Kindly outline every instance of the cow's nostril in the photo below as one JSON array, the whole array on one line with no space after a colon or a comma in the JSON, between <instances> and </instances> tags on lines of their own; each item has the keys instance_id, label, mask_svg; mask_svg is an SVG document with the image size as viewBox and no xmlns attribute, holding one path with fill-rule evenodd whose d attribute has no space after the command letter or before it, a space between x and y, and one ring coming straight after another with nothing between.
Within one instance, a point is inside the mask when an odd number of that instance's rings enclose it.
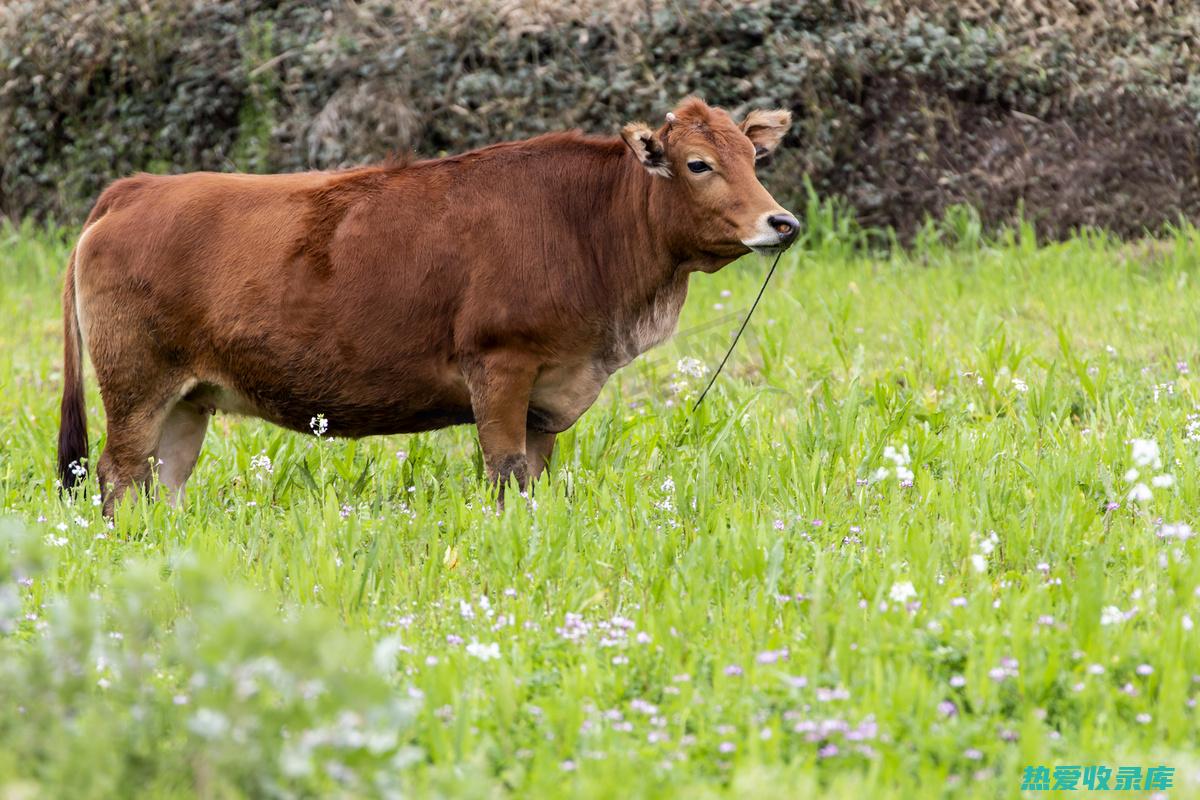
<instances>
[{"instance_id":1,"label":"cow's nostril","mask_svg":"<svg viewBox=\"0 0 1200 800\"><path fill-rule=\"evenodd\" d=\"M769 217L767 221L770 226L780 235L781 239L788 241L795 237L798 231L799 224L795 217L787 214L777 214Z\"/></svg>"}]
</instances>

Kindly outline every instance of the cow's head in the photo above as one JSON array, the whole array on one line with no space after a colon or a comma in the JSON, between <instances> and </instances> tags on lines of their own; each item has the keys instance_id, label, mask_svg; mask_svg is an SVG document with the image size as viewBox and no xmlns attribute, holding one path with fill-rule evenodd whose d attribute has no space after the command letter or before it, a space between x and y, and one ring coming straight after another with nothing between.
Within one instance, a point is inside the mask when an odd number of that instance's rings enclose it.
<instances>
[{"instance_id":1,"label":"cow's head","mask_svg":"<svg viewBox=\"0 0 1200 800\"><path fill-rule=\"evenodd\" d=\"M690 255L714 269L749 251L773 254L787 248L798 235L799 224L795 217L777 203L755 175L755 162L773 152L790 126L791 112L752 110L739 125L723 110L691 97L670 113L657 131L642 123L631 123L622 129L622 137L633 155L656 180L652 194L656 223L672 231L675 244L694 251Z\"/></svg>"}]
</instances>

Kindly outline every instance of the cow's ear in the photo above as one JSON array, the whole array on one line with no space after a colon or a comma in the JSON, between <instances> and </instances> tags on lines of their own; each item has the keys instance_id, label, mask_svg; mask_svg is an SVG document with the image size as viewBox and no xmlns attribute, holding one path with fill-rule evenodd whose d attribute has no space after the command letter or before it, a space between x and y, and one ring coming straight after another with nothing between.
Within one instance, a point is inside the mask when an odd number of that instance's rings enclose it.
<instances>
[{"instance_id":1,"label":"cow's ear","mask_svg":"<svg viewBox=\"0 0 1200 800\"><path fill-rule=\"evenodd\" d=\"M622 138L630 149L637 160L652 174L662 177L671 177L671 171L667 161L662 141L657 134L644 123L635 122L625 125L621 132Z\"/></svg>"},{"instance_id":2,"label":"cow's ear","mask_svg":"<svg viewBox=\"0 0 1200 800\"><path fill-rule=\"evenodd\" d=\"M749 113L741 124L742 130L755 146L755 160L765 157L774 151L790 127L791 123L791 112L786 110L754 110Z\"/></svg>"}]
</instances>

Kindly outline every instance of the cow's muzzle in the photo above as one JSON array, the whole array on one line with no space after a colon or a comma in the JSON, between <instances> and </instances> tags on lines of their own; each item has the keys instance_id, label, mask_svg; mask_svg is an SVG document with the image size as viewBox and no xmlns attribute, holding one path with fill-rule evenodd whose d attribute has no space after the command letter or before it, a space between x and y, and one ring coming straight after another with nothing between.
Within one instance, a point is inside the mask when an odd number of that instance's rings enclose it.
<instances>
[{"instance_id":1,"label":"cow's muzzle","mask_svg":"<svg viewBox=\"0 0 1200 800\"><path fill-rule=\"evenodd\" d=\"M769 226L778 233L781 245L785 247L791 244L797 236L799 229L799 223L797 219L789 214L777 214L769 217L767 221Z\"/></svg>"},{"instance_id":2,"label":"cow's muzzle","mask_svg":"<svg viewBox=\"0 0 1200 800\"><path fill-rule=\"evenodd\" d=\"M758 231L752 239L743 240L743 244L759 254L775 254L787 248L794 242L798 235L800 226L798 220L790 214L785 212L769 214L760 222Z\"/></svg>"}]
</instances>

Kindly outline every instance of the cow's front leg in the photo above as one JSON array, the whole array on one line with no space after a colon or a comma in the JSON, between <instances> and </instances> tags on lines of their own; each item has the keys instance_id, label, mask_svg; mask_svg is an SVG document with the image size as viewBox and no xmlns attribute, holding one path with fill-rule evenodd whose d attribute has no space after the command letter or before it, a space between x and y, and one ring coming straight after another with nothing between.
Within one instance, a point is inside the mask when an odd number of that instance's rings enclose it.
<instances>
[{"instance_id":1,"label":"cow's front leg","mask_svg":"<svg viewBox=\"0 0 1200 800\"><path fill-rule=\"evenodd\" d=\"M526 454L526 423L530 396L537 371L536 365L526 358L510 354L497 354L478 360L467 371L472 407L489 480L498 485L498 497L502 504L505 484L514 477L522 492L527 488L529 477L529 466Z\"/></svg>"}]
</instances>

